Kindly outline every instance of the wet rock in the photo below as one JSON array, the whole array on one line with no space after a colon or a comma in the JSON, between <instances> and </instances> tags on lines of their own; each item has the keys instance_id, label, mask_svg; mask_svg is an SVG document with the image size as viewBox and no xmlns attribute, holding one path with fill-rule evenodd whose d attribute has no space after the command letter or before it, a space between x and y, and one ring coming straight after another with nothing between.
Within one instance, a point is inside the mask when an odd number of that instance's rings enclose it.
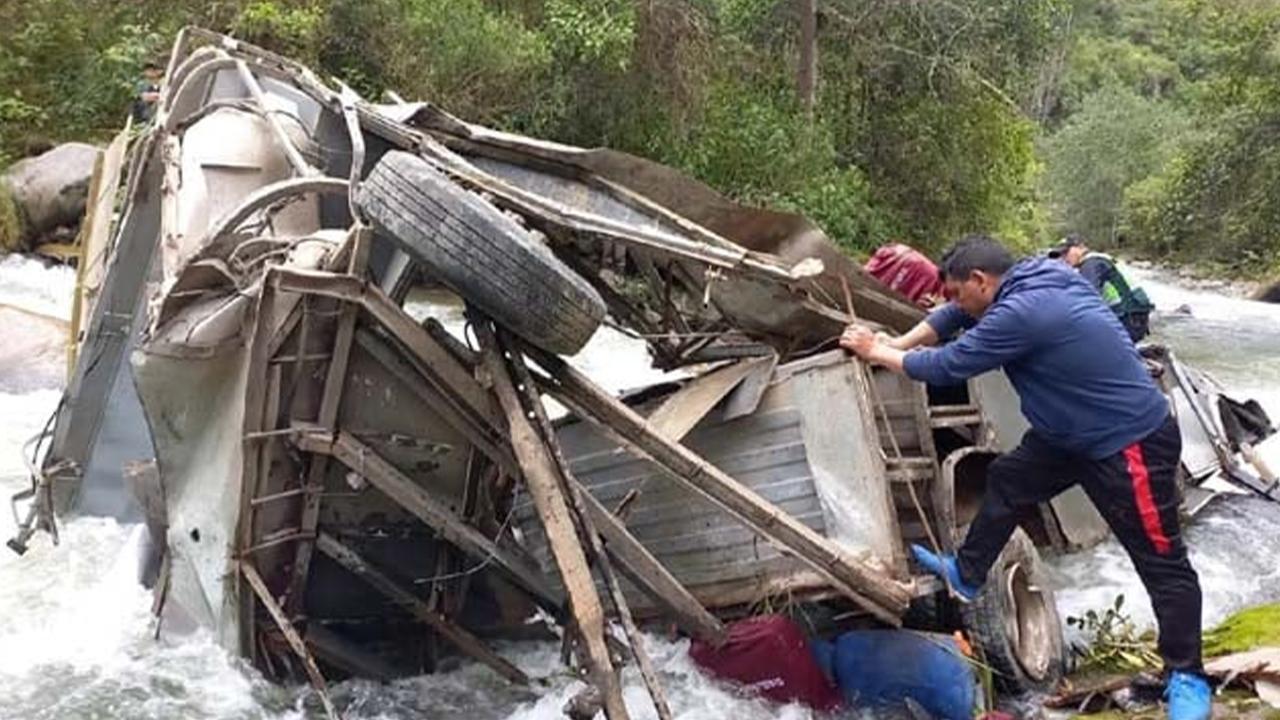
<instances>
[{"instance_id":1,"label":"wet rock","mask_svg":"<svg viewBox=\"0 0 1280 720\"><path fill-rule=\"evenodd\" d=\"M1280 303L1280 280L1267 284L1263 284L1253 295L1251 299L1264 302L1275 303Z\"/></svg>"},{"instance_id":2,"label":"wet rock","mask_svg":"<svg viewBox=\"0 0 1280 720\"><path fill-rule=\"evenodd\" d=\"M101 150L95 146L79 143L66 143L40 155L17 162L0 176L0 250L11 251L29 250L43 238L56 233L59 229L76 225L85 212L89 183Z\"/></svg>"}]
</instances>

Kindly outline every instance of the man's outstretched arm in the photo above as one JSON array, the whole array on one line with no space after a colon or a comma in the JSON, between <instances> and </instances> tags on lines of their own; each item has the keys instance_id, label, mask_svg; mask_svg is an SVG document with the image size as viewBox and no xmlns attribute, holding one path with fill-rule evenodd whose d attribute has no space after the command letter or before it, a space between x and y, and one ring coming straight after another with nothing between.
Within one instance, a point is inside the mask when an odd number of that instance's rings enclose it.
<instances>
[{"instance_id":1,"label":"man's outstretched arm","mask_svg":"<svg viewBox=\"0 0 1280 720\"><path fill-rule=\"evenodd\" d=\"M891 348L905 351L920 347L930 347L938 344L941 340L949 339L965 327L970 325L974 322L957 306L952 303L946 303L933 310L928 316L905 334L895 337L884 335L877 335L877 340Z\"/></svg>"}]
</instances>

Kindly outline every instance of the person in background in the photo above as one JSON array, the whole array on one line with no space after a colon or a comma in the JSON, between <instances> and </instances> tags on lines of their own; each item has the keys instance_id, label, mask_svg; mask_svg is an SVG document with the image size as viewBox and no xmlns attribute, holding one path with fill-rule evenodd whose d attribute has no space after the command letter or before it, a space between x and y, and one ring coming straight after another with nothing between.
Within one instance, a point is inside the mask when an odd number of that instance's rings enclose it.
<instances>
[{"instance_id":1,"label":"person in background","mask_svg":"<svg viewBox=\"0 0 1280 720\"><path fill-rule=\"evenodd\" d=\"M1106 303L1119 318L1132 340L1137 343L1149 335L1149 315L1154 306L1142 289L1131 284L1118 268L1114 259L1105 254L1091 250L1079 234L1071 233L1064 238L1049 251L1049 257L1060 259L1075 268L1090 281Z\"/></svg>"},{"instance_id":2,"label":"person in background","mask_svg":"<svg viewBox=\"0 0 1280 720\"><path fill-rule=\"evenodd\" d=\"M919 565L940 576L960 601L974 600L1024 512L1078 484L1082 487L1128 554L1151 599L1159 629L1158 645L1167 675L1168 717L1172 720L1207 720L1210 716L1210 688L1204 676L1201 657L1202 592L1181 534L1176 476L1180 462L1181 438L1176 418L1114 314L1081 275L1054 259L1031 258L1016 262L1007 249L991 237L977 235L960 240L939 262L948 301L896 342L885 342L861 324L849 325L840 344L861 358L930 385L951 386L1002 367L1018 395L1029 426L1018 447L991 462L981 507L956 555L936 554L916 544L910 548ZM961 332L957 339L935 348L926 348Z\"/></svg>"},{"instance_id":3,"label":"person in background","mask_svg":"<svg viewBox=\"0 0 1280 720\"><path fill-rule=\"evenodd\" d=\"M149 122L154 115L156 105L160 96L160 85L165 71L157 64L153 62L147 62L143 68L142 77L135 86L135 97L131 109L134 122L140 125Z\"/></svg>"},{"instance_id":4,"label":"person in background","mask_svg":"<svg viewBox=\"0 0 1280 720\"><path fill-rule=\"evenodd\" d=\"M925 255L905 244L893 243L879 248L864 266L864 270L893 290L901 294L917 306L928 309L942 301L942 282L939 277L936 265Z\"/></svg>"}]
</instances>

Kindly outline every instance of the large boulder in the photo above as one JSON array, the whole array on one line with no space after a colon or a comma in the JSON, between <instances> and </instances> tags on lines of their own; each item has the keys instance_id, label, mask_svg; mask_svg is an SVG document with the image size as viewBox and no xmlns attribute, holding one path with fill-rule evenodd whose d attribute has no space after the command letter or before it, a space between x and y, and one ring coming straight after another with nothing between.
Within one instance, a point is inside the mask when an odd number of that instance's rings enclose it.
<instances>
[{"instance_id":1,"label":"large boulder","mask_svg":"<svg viewBox=\"0 0 1280 720\"><path fill-rule=\"evenodd\" d=\"M41 238L53 233L57 228L75 226L84 215L90 181L101 150L94 146L81 143L66 143L38 156L22 160L14 164L0 176L0 247L6 250L30 250Z\"/></svg>"}]
</instances>

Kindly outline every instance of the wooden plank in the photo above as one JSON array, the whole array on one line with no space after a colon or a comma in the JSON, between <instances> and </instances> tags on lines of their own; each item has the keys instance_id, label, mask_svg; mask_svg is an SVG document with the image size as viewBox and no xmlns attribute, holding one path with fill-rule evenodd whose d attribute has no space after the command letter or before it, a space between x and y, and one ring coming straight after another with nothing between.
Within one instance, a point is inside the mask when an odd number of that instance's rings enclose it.
<instances>
[{"instance_id":1,"label":"wooden plank","mask_svg":"<svg viewBox=\"0 0 1280 720\"><path fill-rule=\"evenodd\" d=\"M647 420L655 432L670 441L678 442L718 403L743 381L761 361L757 359L741 361L722 367L689 381L677 391L666 398L662 404L648 416Z\"/></svg>"},{"instance_id":2,"label":"wooden plank","mask_svg":"<svg viewBox=\"0 0 1280 720\"><path fill-rule=\"evenodd\" d=\"M547 448L555 462L574 510L578 515L588 540L588 545L605 581L619 619L630 644L632 655L636 662L660 720L672 720L672 715L666 695L644 647L644 641L635 623L625 595L590 515L585 508L583 496L589 494L578 485L559 445L555 430L546 414L542 401L525 365L524 359L514 348L514 344L504 333L498 345L510 352L514 377L518 380L527 404L533 411ZM487 333L486 327L481 333Z\"/></svg>"},{"instance_id":3,"label":"wooden plank","mask_svg":"<svg viewBox=\"0 0 1280 720\"><path fill-rule=\"evenodd\" d=\"M248 350L248 362L242 430L246 446L242 452L243 458L240 493L240 506L237 519L235 548L238 556L253 545L253 528L256 515L252 500L260 494L263 483L261 455L247 438L262 432L267 421L269 374L269 343L279 298L271 283L265 281L255 309L254 327ZM253 605L250 589L237 581L239 611L241 653L249 658L251 663L255 661L258 644L255 640L256 625L252 610ZM267 270L268 281L272 271Z\"/></svg>"},{"instance_id":4,"label":"wooden plank","mask_svg":"<svg viewBox=\"0 0 1280 720\"><path fill-rule=\"evenodd\" d=\"M333 430L336 425L350 357L354 333L360 310L360 304L348 302L341 305L332 354L326 374L317 422L322 429ZM314 455L310 460L307 474L303 487L302 507L299 528L304 537L314 536L319 521L321 496L328 469L328 456ZM286 597L286 609L295 614L302 608L314 546L313 542L303 539L296 546L289 587ZM364 275L373 238L373 229L357 225L349 232L349 242L352 246L348 268L349 275L358 279ZM300 345L297 352L301 356L307 352L305 345ZM300 361L295 366L295 372L303 366Z\"/></svg>"},{"instance_id":5,"label":"wooden plank","mask_svg":"<svg viewBox=\"0 0 1280 720\"><path fill-rule=\"evenodd\" d=\"M482 329L478 331L484 353L484 367L488 370L494 391L507 418L513 450L522 469L526 487L545 529L549 546L569 598L573 616L577 623L590 681L600 693L608 720L627 720L629 716L622 695L621 685L605 641L604 613L590 570L552 460L545 445L526 416L504 362L491 336Z\"/></svg>"},{"instance_id":6,"label":"wooden plank","mask_svg":"<svg viewBox=\"0 0 1280 720\"><path fill-rule=\"evenodd\" d=\"M620 567L621 572L659 606L668 612L682 630L694 637L713 644L720 644L725 638L725 626L713 615L631 534L622 521L601 504L574 478L573 482L581 493L588 516L605 542L605 551Z\"/></svg>"},{"instance_id":7,"label":"wooden plank","mask_svg":"<svg viewBox=\"0 0 1280 720\"><path fill-rule=\"evenodd\" d=\"M500 675L514 683L524 685L530 681L526 674L487 647L476 637L441 614L429 608L425 602L377 569L364 558L329 534L321 533L317 540L317 546L320 551L360 578L418 619L425 623L467 655L491 668Z\"/></svg>"},{"instance_id":8,"label":"wooden plank","mask_svg":"<svg viewBox=\"0 0 1280 720\"><path fill-rule=\"evenodd\" d=\"M606 543L605 548L610 557L619 564L621 572L656 603L667 610L682 630L691 635L713 643L721 642L725 633L723 624L704 608L684 586L653 557L616 516L584 491L587 512ZM510 476L519 475L519 469L507 445L495 445L486 433L466 424L469 420L450 411L447 405L440 402L439 394L414 370L392 354L385 344L366 331L358 329L356 337L358 343L462 433L468 436L484 453Z\"/></svg>"},{"instance_id":9,"label":"wooden plank","mask_svg":"<svg viewBox=\"0 0 1280 720\"><path fill-rule=\"evenodd\" d=\"M331 455L439 533L443 539L481 561L492 561L519 585L529 591L539 603L558 615L563 601L560 595L547 586L541 573L512 553L499 547L495 541L466 523L371 448L345 432L334 435L320 431L301 431L294 440L303 451Z\"/></svg>"},{"instance_id":10,"label":"wooden plank","mask_svg":"<svg viewBox=\"0 0 1280 720\"><path fill-rule=\"evenodd\" d=\"M670 442L657 433L644 419L559 358L525 345L521 345L553 378L546 388L565 404L585 412L586 418L610 433L625 440L630 446L665 469L672 477L714 502L781 548L791 553L826 577L836 589L886 623L898 626L911 598L910 588L876 567L846 552L834 543L790 516L681 444Z\"/></svg>"},{"instance_id":11,"label":"wooden plank","mask_svg":"<svg viewBox=\"0 0 1280 720\"><path fill-rule=\"evenodd\" d=\"M271 594L265 583L252 564L246 561L240 561L239 565L241 573L273 619L291 648L302 662L309 678L321 701L326 713L331 720L342 720L329 695L326 682L302 638L288 620L283 610Z\"/></svg>"}]
</instances>

